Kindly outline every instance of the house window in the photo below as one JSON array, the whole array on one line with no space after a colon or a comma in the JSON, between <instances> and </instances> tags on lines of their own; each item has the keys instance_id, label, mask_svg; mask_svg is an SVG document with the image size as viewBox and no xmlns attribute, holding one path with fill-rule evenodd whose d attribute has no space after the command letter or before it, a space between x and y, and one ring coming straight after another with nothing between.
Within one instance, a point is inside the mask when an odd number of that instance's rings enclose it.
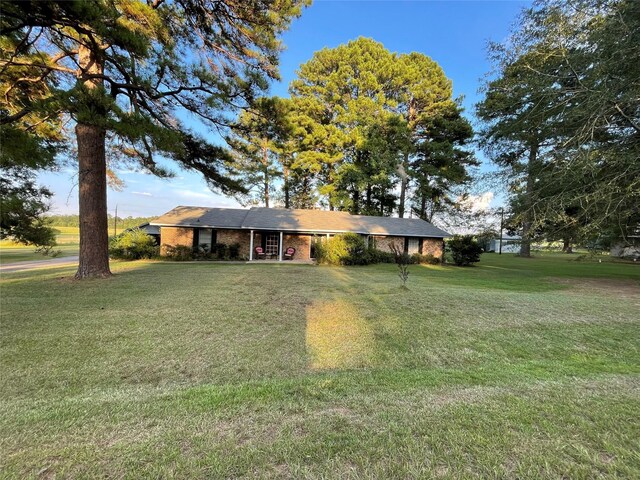
<instances>
[{"instance_id":1,"label":"house window","mask_svg":"<svg viewBox=\"0 0 640 480\"><path fill-rule=\"evenodd\" d=\"M407 253L410 255L417 253L419 253L420 247L420 243L418 238L409 238L407 244Z\"/></svg>"},{"instance_id":2,"label":"house window","mask_svg":"<svg viewBox=\"0 0 640 480\"><path fill-rule=\"evenodd\" d=\"M265 253L268 255L279 255L279 234L267 234L266 236L265 249Z\"/></svg>"},{"instance_id":3,"label":"house window","mask_svg":"<svg viewBox=\"0 0 640 480\"><path fill-rule=\"evenodd\" d=\"M209 248L211 247L212 239L212 233L211 229L201 229L199 233L199 245L206 245L208 249Z\"/></svg>"}]
</instances>

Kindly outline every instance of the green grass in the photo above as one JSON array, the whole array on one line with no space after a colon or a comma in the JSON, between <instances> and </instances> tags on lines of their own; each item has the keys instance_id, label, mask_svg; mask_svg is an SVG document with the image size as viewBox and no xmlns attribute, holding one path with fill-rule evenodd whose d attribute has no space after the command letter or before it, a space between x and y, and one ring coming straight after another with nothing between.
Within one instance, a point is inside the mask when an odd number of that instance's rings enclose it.
<instances>
[{"instance_id":1,"label":"green grass","mask_svg":"<svg viewBox=\"0 0 640 480\"><path fill-rule=\"evenodd\" d=\"M9 239L0 240L0 264L26 261L41 260L47 260L51 257L35 251L35 246L28 246L16 243ZM78 255L79 247L79 229L76 227L63 227L59 226L55 227L57 247L52 248L54 252L60 252L58 256L63 257ZM114 230L110 229L110 235ZM122 231L118 228L117 233Z\"/></svg>"},{"instance_id":2,"label":"green grass","mask_svg":"<svg viewBox=\"0 0 640 480\"><path fill-rule=\"evenodd\" d=\"M486 254L477 268L412 267L407 291L400 290L395 265L345 268L266 264L238 265L141 262L113 264L114 278L102 281L73 282L73 267L2 275L1 318L3 387L0 426L2 477L251 478L465 478L469 477L544 478L640 477L640 320L640 265L573 261L571 256L549 255L531 259Z\"/></svg>"}]
</instances>

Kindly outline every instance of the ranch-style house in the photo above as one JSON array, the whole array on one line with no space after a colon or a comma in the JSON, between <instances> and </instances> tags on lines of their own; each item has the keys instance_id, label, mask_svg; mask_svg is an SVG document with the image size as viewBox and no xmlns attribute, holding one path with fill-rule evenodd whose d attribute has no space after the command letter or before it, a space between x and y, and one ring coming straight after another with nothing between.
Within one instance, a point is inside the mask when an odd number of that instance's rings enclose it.
<instances>
[{"instance_id":1,"label":"ranch-style house","mask_svg":"<svg viewBox=\"0 0 640 480\"><path fill-rule=\"evenodd\" d=\"M314 258L314 238L327 238L340 233L352 232L363 236L369 245L371 241L377 249L389 251L392 244L400 245L408 253L429 254L441 259L443 252L443 239L450 235L426 221L415 218L401 218L355 215L338 211L269 208L256 207L245 209L179 206L150 222L150 226L159 228L161 254L165 254L167 246L206 247L216 243L240 245L240 255L250 261L264 258L282 261L295 248L294 260L310 261Z\"/></svg>"}]
</instances>

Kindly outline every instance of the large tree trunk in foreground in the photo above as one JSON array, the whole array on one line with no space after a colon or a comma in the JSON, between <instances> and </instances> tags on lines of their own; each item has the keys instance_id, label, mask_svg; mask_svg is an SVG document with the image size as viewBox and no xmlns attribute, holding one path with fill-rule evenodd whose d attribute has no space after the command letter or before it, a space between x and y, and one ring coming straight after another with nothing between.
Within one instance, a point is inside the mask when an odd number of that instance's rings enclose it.
<instances>
[{"instance_id":1,"label":"large tree trunk in foreground","mask_svg":"<svg viewBox=\"0 0 640 480\"><path fill-rule=\"evenodd\" d=\"M530 148L527 170L526 189L525 193L523 219L522 226L522 239L519 256L524 257L531 257L531 243L533 216L532 207L533 209L533 194L535 186L535 163L537 162L538 144L534 143Z\"/></svg>"},{"instance_id":2,"label":"large tree trunk in foreground","mask_svg":"<svg viewBox=\"0 0 640 480\"><path fill-rule=\"evenodd\" d=\"M76 274L76 278L106 277L110 276L108 248L108 234L106 178L105 143L105 132L103 128L93 125L77 124L76 131L78 150L79 172L79 202L80 236L79 266Z\"/></svg>"},{"instance_id":3,"label":"large tree trunk in foreground","mask_svg":"<svg viewBox=\"0 0 640 480\"><path fill-rule=\"evenodd\" d=\"M111 277L109 266L108 238L106 160L105 149L106 133L104 127L84 122L79 118L76 128L79 170L79 205L80 239L79 264L76 279ZM79 81L88 91L102 86L102 80L91 76L102 74L102 66L98 54L81 44L78 55L80 70ZM101 115L99 106L94 112L97 121Z\"/></svg>"}]
</instances>

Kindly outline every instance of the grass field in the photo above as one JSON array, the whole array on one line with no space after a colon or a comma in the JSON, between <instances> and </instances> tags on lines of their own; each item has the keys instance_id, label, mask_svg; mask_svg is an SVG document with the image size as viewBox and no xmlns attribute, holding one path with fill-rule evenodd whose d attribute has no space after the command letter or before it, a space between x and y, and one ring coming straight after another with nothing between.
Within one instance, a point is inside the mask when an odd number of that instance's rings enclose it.
<instances>
[{"instance_id":1,"label":"grass field","mask_svg":"<svg viewBox=\"0 0 640 480\"><path fill-rule=\"evenodd\" d=\"M230 478L640 478L640 265L572 261L570 257L553 255L532 259L485 254L477 268L411 267L408 292L400 289L394 265L344 268L266 264L239 265L141 262L112 264L116 276L105 281L73 282L73 267L3 275L1 321L3 387L1 393L0 446L3 477Z\"/></svg>"},{"instance_id":2,"label":"grass field","mask_svg":"<svg viewBox=\"0 0 640 480\"><path fill-rule=\"evenodd\" d=\"M22 245L6 239L0 241L0 264L36 260L45 260L49 257L35 251L35 247ZM53 251L60 251L59 257L63 257L77 255L79 250L79 229L76 227L61 227L54 227L57 232L56 236L57 246L53 248ZM117 233L122 231L118 228ZM111 235L113 230L109 230Z\"/></svg>"}]
</instances>

